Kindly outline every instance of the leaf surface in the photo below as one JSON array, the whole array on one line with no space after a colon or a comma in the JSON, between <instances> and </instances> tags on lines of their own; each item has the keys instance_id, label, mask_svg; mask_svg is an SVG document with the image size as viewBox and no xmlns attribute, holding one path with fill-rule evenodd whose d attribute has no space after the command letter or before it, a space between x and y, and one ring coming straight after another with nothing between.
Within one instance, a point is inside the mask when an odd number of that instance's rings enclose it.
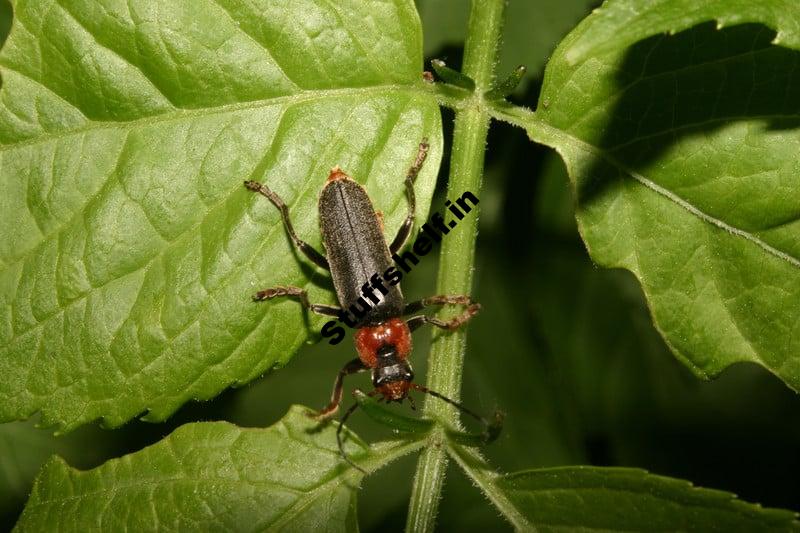
<instances>
[{"instance_id":1,"label":"leaf surface","mask_svg":"<svg viewBox=\"0 0 800 533\"><path fill-rule=\"evenodd\" d=\"M19 531L154 530L158 529L187 530L202 524L204 529L240 531L356 531L355 495L362 474L343 462L336 444L334 423L323 427L307 416L308 410L299 406L292 408L281 421L266 429L242 428L223 422L186 424L157 444L84 472L71 469L61 458L53 457L39 474L30 498L17 526ZM345 445L348 455L371 470L416 445L400 443L376 448L375 457L368 457L365 445L350 433Z\"/></svg>"},{"instance_id":2,"label":"leaf surface","mask_svg":"<svg viewBox=\"0 0 800 533\"><path fill-rule=\"evenodd\" d=\"M560 468L515 473L500 477L495 483L496 490L502 491L539 531L615 530L656 531L679 531L738 530L754 531L797 530L799 525L793 512L774 509L768 509L736 499L734 495L725 492L694 487L689 482L650 474L642 470L623 468L564 467Z\"/></svg>"},{"instance_id":3,"label":"leaf surface","mask_svg":"<svg viewBox=\"0 0 800 533\"><path fill-rule=\"evenodd\" d=\"M596 530L659 531L698 531L721 530L754 531L798 531L800 527L796 513L779 509L769 509L739 500L732 493L695 487L687 481L655 475L639 469L614 467L575 466L530 470L502 475L494 471L477 452L451 443L449 447L452 456L506 518L517 530L556 531Z\"/></svg>"},{"instance_id":4,"label":"leaf surface","mask_svg":"<svg viewBox=\"0 0 800 533\"><path fill-rule=\"evenodd\" d=\"M587 19L564 40L550 62L536 115L510 109L508 119L526 127L532 139L554 146L565 159L577 197L577 216L581 234L594 260L605 266L629 268L641 281L656 325L676 355L698 374L709 378L736 361L751 361L765 366L795 390L800 390L800 158L800 78L792 74L800 63L797 28L787 21L800 20L800 6L777 1L759 3L759 13L732 19L733 2L710 2L702 9L681 9L682 1L652 1L642 10L637 2L613 1ZM758 20L773 26L751 23L718 29L708 18L740 22ZM625 28L609 14L625 12ZM664 30L683 30L671 35L653 35ZM574 66L571 57L586 57Z\"/></svg>"},{"instance_id":5,"label":"leaf surface","mask_svg":"<svg viewBox=\"0 0 800 533\"><path fill-rule=\"evenodd\" d=\"M794 16L798 5L790 0L768 0L757 2L742 0L709 0L702 2L690 0L646 0L634 2L627 0L613 0L596 9L592 15L594 23L570 47L564 54L571 63L581 62L592 55L610 52L614 49L631 45L644 38L663 32L673 33L687 29L702 22L715 20L718 29L745 23L761 23L777 31L773 43L796 49L800 48L800 19Z\"/></svg>"},{"instance_id":6,"label":"leaf surface","mask_svg":"<svg viewBox=\"0 0 800 533\"><path fill-rule=\"evenodd\" d=\"M146 411L148 420L163 420L187 400L212 398L227 386L244 383L287 361L324 321L305 317L295 301L254 304L249 298L254 291L281 284L306 287L312 301L333 303L328 278L291 249L275 207L244 189L243 179L266 181L289 205L297 234L321 250L315 201L329 169L337 164L367 188L377 209L385 211L387 235L395 231L406 212L403 179L421 138L428 136L433 148L417 183L418 217L426 216L441 152L440 115L435 101L421 87L421 32L412 1L396 0L367 6L359 1L302 0L241 2L237 0L169 1L18 1L11 34L0 56L3 80L0 102L0 367L0 420L20 419L41 410L43 422L67 430L100 417L112 427Z\"/></svg>"}]
</instances>

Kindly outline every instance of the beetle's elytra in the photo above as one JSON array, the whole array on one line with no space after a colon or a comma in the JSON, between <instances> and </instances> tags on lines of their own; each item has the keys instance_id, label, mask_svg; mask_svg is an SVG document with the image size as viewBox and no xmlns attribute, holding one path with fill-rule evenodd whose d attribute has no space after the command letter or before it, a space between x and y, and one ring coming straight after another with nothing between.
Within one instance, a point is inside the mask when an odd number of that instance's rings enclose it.
<instances>
[{"instance_id":1,"label":"beetle's elytra","mask_svg":"<svg viewBox=\"0 0 800 533\"><path fill-rule=\"evenodd\" d=\"M389 248L385 240L378 216L364 188L336 167L331 173L320 194L319 201L320 228L338 301L345 309L362 298L362 285L376 273L382 273L394 266ZM378 325L391 318L403 315L404 301L399 283L384 288L385 293L377 304L373 305L359 321L359 325Z\"/></svg>"}]
</instances>

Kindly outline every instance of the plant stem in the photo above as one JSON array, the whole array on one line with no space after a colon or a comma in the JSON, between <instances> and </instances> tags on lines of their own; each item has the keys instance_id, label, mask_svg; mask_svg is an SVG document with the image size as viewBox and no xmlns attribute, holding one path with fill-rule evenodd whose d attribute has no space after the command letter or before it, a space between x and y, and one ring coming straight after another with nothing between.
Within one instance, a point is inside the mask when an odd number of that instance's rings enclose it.
<instances>
[{"instance_id":1,"label":"plant stem","mask_svg":"<svg viewBox=\"0 0 800 533\"><path fill-rule=\"evenodd\" d=\"M457 199L467 190L480 197L485 145L490 119L483 101L483 93L491 87L506 0L472 0L462 71L476 82L475 93L462 109L456 112L448 189L448 199ZM407 531L418 532L433 531L447 462L447 457L443 440L445 436L441 426L431 432L430 443L422 452L417 466L409 509ZM474 265L474 256L478 225L478 211L473 210L442 243L437 288L437 294L471 294ZM459 399L466 342L466 331L462 329L451 333L436 334L429 358L427 386L453 399ZM460 426L457 409L446 403L429 398L425 400L424 415L452 427Z\"/></svg>"}]
</instances>

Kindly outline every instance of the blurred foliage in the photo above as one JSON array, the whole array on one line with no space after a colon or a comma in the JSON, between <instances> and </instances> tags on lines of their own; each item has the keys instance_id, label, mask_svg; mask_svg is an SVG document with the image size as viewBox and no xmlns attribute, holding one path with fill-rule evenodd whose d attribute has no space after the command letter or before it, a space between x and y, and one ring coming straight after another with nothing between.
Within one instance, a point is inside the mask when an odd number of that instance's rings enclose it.
<instances>
[{"instance_id":1,"label":"blurred foliage","mask_svg":"<svg viewBox=\"0 0 800 533\"><path fill-rule=\"evenodd\" d=\"M698 380L672 356L653 327L639 286L628 272L603 270L593 266L577 233L566 171L558 156L547 148L530 144L523 131L496 123L490 132L484 189L480 195L482 214L475 296L484 309L470 327L463 399L471 408L488 413L497 406L509 413L501 439L485 449L486 456L502 470L576 464L631 466L690 480L698 486L727 490L763 505L800 509L800 398L762 368L745 363L732 367L711 383ZM65 437L55 437L28 422L0 425L0 528L14 524L35 473L51 452L60 454L71 464L84 469L154 443L185 421L227 420L243 426L266 426L278 420L292 403L319 407L326 402L336 372L352 355L352 346L347 341L333 348L325 344L305 347L286 367L242 388L226 392L210 402L188 404L164 424L135 421L113 432L87 426ZM521 63L529 66L529 79L516 100L531 107L535 106L544 62L558 41L596 3L582 0L510 1L500 75ZM365 480L358 504L362 531L396 530L405 521L415 456L403 458ZM510 530L508 525L456 467L450 466L438 523L441 531ZM441 57L458 67L467 15L467 0L418 0L426 36L425 51L427 58ZM403 284L409 298L432 294L437 262L430 256ZM387 431L363 416L354 416L352 426L365 440L378 439ZM429 331L415 334L415 370L424 377ZM446 152L433 209L440 209L449 160ZM368 376L349 377L348 387L369 387ZM8 2L0 2L0 30L7 21ZM449 140L452 114L444 110L445 138ZM533 19L535 28L522 25Z\"/></svg>"},{"instance_id":2,"label":"blurred foliage","mask_svg":"<svg viewBox=\"0 0 800 533\"><path fill-rule=\"evenodd\" d=\"M513 0L508 3L503 31L503 43L498 57L497 76L502 79L519 65L525 65L531 75L518 86L517 94L522 94L532 81L540 77L549 56L561 39L594 7L600 4L599 0ZM470 4L469 0L415 0L423 25L424 41L424 52L427 57L442 59L451 66L459 58L461 45L465 39Z\"/></svg>"}]
</instances>

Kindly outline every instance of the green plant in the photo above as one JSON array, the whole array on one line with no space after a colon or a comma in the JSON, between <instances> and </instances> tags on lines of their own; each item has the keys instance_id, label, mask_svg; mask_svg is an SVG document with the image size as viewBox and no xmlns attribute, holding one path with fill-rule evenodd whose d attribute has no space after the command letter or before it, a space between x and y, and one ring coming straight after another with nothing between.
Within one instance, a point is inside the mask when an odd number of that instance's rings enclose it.
<instances>
[{"instance_id":1,"label":"green plant","mask_svg":"<svg viewBox=\"0 0 800 533\"><path fill-rule=\"evenodd\" d=\"M291 205L299 233L319 247L314 199L328 168L338 164L367 186L391 233L405 215L401 176L420 137L431 139L431 155L417 182L418 204L429 208L444 147L439 105L455 111L447 191L451 197L470 189L491 206L491 183L481 187L487 136L492 121L517 125L534 141L556 149L568 167L580 234L597 264L628 269L639 279L656 327L677 358L699 377L710 378L736 362L757 362L796 391L800 385L797 333L800 278L798 153L800 8L784 1L610 0L563 39L547 65L536 112L510 103L497 92L496 59L505 1L474 0L469 10L462 73L474 82L474 89L422 81L423 35L415 6L408 0L380 2L313 0L278 2L131 2L17 0L10 35L0 55L3 77L0 112L2 226L0 419L13 422L40 412L42 424L66 433L100 418L105 426L117 427L140 415L151 423L165 420L188 400L206 400L285 364L322 324L290 302L260 306L247 301L253 290L280 283L305 286L315 301L334 302L322 279L293 255L273 208L246 193L240 182L251 177L271 184ZM219 421L187 424L148 448L81 473L55 457L43 466L17 527L21 530L153 528L355 530L356 494L363 475L339 460L331 426L318 427L295 406L273 427L249 430ZM451 436L461 428L456 411L433 400L422 411L433 423L416 423L368 402L364 411L404 432L371 446L349 432L348 454L370 473L411 452L419 451L407 519L408 530L433 529L448 460L455 462L508 522L517 529L797 529L795 513L748 504L728 494L628 468L577 466L500 473L474 448ZM471 293L476 263L477 220L473 217L442 243L436 293ZM451 397L460 397L463 370L480 362L477 355L465 362L466 332L433 335L426 385ZM537 409L534 399L561 394L546 378L557 361L519 358L483 371L505 373L542 389L521 394L522 413L509 415L509 425ZM555 464L582 463L569 422L551 413L544 431L514 433L520 448L552 446ZM602 379L622 383L600 362L588 362L576 379L578 397L564 403L591 414L590 390ZM541 346L569 354L570 318L552 325L540 312ZM534 306L568 298L527 273L514 283L532 287L521 301ZM516 313L496 293L484 301L484 321L498 329L514 323ZM619 305L611 323L584 337L606 334L625 319L626 305ZM483 358L504 341L493 332ZM364 489L395 493L394 483ZM548 222L568 233L562 216ZM588 314L588 320L606 321L602 312Z\"/></svg>"}]
</instances>

